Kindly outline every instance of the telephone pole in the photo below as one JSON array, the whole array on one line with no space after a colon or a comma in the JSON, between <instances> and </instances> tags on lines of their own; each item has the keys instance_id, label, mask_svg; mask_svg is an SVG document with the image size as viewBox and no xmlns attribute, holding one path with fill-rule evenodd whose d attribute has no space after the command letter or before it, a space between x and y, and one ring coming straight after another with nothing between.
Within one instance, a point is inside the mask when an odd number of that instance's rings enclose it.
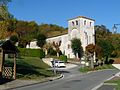
<instances>
[{"instance_id":1,"label":"telephone pole","mask_svg":"<svg viewBox=\"0 0 120 90\"><path fill-rule=\"evenodd\" d=\"M116 34L117 32L118 27L120 24L114 24L112 30L113 28L113 34Z\"/></svg>"}]
</instances>

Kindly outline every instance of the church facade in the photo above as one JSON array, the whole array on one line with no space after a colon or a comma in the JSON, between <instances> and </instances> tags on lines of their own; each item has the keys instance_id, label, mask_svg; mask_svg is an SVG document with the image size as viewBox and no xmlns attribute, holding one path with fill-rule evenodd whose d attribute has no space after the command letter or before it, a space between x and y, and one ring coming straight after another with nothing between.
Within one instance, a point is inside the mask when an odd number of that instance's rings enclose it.
<instances>
[{"instance_id":1,"label":"church facade","mask_svg":"<svg viewBox=\"0 0 120 90\"><path fill-rule=\"evenodd\" d=\"M90 44L95 44L95 35L94 24L95 20L93 20L93 19L82 16L77 16L79 17L73 18L68 20L68 34L63 35L55 37L49 38L46 40L48 44L49 43L53 43L53 42L57 43L61 42L60 49L62 52L63 53L69 58L74 58L75 56L73 52L72 51L71 45L71 41L73 38L77 38L81 40L82 48L83 46L83 51L85 51L85 47ZM31 42L29 47L26 48L39 48L36 43L36 41L32 42Z\"/></svg>"}]
</instances>

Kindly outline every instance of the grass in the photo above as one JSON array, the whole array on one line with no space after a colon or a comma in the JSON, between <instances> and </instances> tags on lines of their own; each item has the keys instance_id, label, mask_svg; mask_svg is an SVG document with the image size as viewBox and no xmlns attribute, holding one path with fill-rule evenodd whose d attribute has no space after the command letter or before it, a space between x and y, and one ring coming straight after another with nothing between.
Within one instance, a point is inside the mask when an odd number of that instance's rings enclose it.
<instances>
[{"instance_id":1,"label":"grass","mask_svg":"<svg viewBox=\"0 0 120 90\"><path fill-rule=\"evenodd\" d=\"M113 83L117 84L116 90L117 89L118 90L120 90L120 79L115 79L117 80L111 80L104 83Z\"/></svg>"},{"instance_id":2,"label":"grass","mask_svg":"<svg viewBox=\"0 0 120 90\"><path fill-rule=\"evenodd\" d=\"M100 70L105 69L116 69L110 64L108 65L98 66L92 69L91 67L83 67L79 69L79 71L84 73L90 71Z\"/></svg>"},{"instance_id":3,"label":"grass","mask_svg":"<svg viewBox=\"0 0 120 90\"><path fill-rule=\"evenodd\" d=\"M46 70L50 67L48 65L43 62L40 58L36 57L24 57L21 59L17 59L17 78L20 79L42 79L42 78L54 76L53 72L49 70ZM12 66L13 68L13 60L9 59L5 60L5 65L8 66Z\"/></svg>"}]
</instances>

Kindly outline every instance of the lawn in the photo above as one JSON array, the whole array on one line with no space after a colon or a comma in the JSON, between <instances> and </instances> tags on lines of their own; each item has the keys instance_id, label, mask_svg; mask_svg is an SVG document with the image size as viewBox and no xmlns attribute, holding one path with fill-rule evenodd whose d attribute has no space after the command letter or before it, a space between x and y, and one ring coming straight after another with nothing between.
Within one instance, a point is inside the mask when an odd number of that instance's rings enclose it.
<instances>
[{"instance_id":1,"label":"lawn","mask_svg":"<svg viewBox=\"0 0 120 90\"><path fill-rule=\"evenodd\" d=\"M36 57L24 57L20 59L17 59L17 79L43 79L41 78L49 77L53 76L53 72L49 70L48 71L49 66L43 62L40 58ZM13 66L13 60L9 59L8 59L5 61L5 65L8 66Z\"/></svg>"}]
</instances>

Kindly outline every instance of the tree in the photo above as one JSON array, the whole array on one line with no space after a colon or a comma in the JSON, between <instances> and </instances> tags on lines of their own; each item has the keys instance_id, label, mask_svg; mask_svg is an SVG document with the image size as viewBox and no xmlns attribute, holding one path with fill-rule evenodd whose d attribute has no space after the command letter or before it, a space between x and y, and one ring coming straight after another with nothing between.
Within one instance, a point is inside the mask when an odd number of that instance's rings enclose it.
<instances>
[{"instance_id":1,"label":"tree","mask_svg":"<svg viewBox=\"0 0 120 90\"><path fill-rule=\"evenodd\" d=\"M93 60L95 60L93 58L95 50L95 45L91 44L90 44L86 46L86 52L87 50L89 57L90 55L91 61L91 68L94 68L94 64Z\"/></svg>"},{"instance_id":2,"label":"tree","mask_svg":"<svg viewBox=\"0 0 120 90\"><path fill-rule=\"evenodd\" d=\"M39 25L39 32L40 32L44 34L48 37L51 37L61 35L66 34L68 29L62 27L54 24L43 24Z\"/></svg>"},{"instance_id":3,"label":"tree","mask_svg":"<svg viewBox=\"0 0 120 90\"><path fill-rule=\"evenodd\" d=\"M16 28L15 32L18 34L19 42L19 46L26 47L27 44L29 44L29 42L33 40L33 38L34 40L38 32L38 25L33 21L29 22L25 21L17 21Z\"/></svg>"},{"instance_id":4,"label":"tree","mask_svg":"<svg viewBox=\"0 0 120 90\"><path fill-rule=\"evenodd\" d=\"M73 51L75 56L77 56L78 53L78 57L81 58L83 54L83 48L82 48L80 39L75 38L71 40L71 45L72 51Z\"/></svg>"},{"instance_id":5,"label":"tree","mask_svg":"<svg viewBox=\"0 0 120 90\"><path fill-rule=\"evenodd\" d=\"M60 51L60 48L59 48L61 44L61 41L60 41L56 43L54 42L53 41L53 45L57 53L57 57L61 56L59 55Z\"/></svg>"},{"instance_id":6,"label":"tree","mask_svg":"<svg viewBox=\"0 0 120 90\"><path fill-rule=\"evenodd\" d=\"M8 7L7 6L10 1L11 3L11 0L0 0L0 20L7 20L13 18L13 15L10 14L8 10Z\"/></svg>"},{"instance_id":7,"label":"tree","mask_svg":"<svg viewBox=\"0 0 120 90\"><path fill-rule=\"evenodd\" d=\"M101 41L97 42L97 46L98 44L101 48L102 46L103 51L103 55L106 59L105 58L105 63L108 64L108 57L110 56L114 49L113 45L107 40L102 40L104 39L100 40Z\"/></svg>"},{"instance_id":8,"label":"tree","mask_svg":"<svg viewBox=\"0 0 120 90\"><path fill-rule=\"evenodd\" d=\"M100 59L103 57L103 51L102 47L101 47L96 44L95 46L95 50L96 56L99 60Z\"/></svg>"},{"instance_id":9,"label":"tree","mask_svg":"<svg viewBox=\"0 0 120 90\"><path fill-rule=\"evenodd\" d=\"M16 20L14 19L9 19L7 20L1 21L0 24L0 39L4 39L10 37L13 32L15 31L16 25Z\"/></svg>"},{"instance_id":10,"label":"tree","mask_svg":"<svg viewBox=\"0 0 120 90\"><path fill-rule=\"evenodd\" d=\"M15 46L16 42L18 42L18 36L16 35L12 35L10 38L10 39Z\"/></svg>"},{"instance_id":11,"label":"tree","mask_svg":"<svg viewBox=\"0 0 120 90\"><path fill-rule=\"evenodd\" d=\"M46 36L43 34L38 34L36 38L37 40L37 45L42 48L43 48L43 47L46 42Z\"/></svg>"}]
</instances>

